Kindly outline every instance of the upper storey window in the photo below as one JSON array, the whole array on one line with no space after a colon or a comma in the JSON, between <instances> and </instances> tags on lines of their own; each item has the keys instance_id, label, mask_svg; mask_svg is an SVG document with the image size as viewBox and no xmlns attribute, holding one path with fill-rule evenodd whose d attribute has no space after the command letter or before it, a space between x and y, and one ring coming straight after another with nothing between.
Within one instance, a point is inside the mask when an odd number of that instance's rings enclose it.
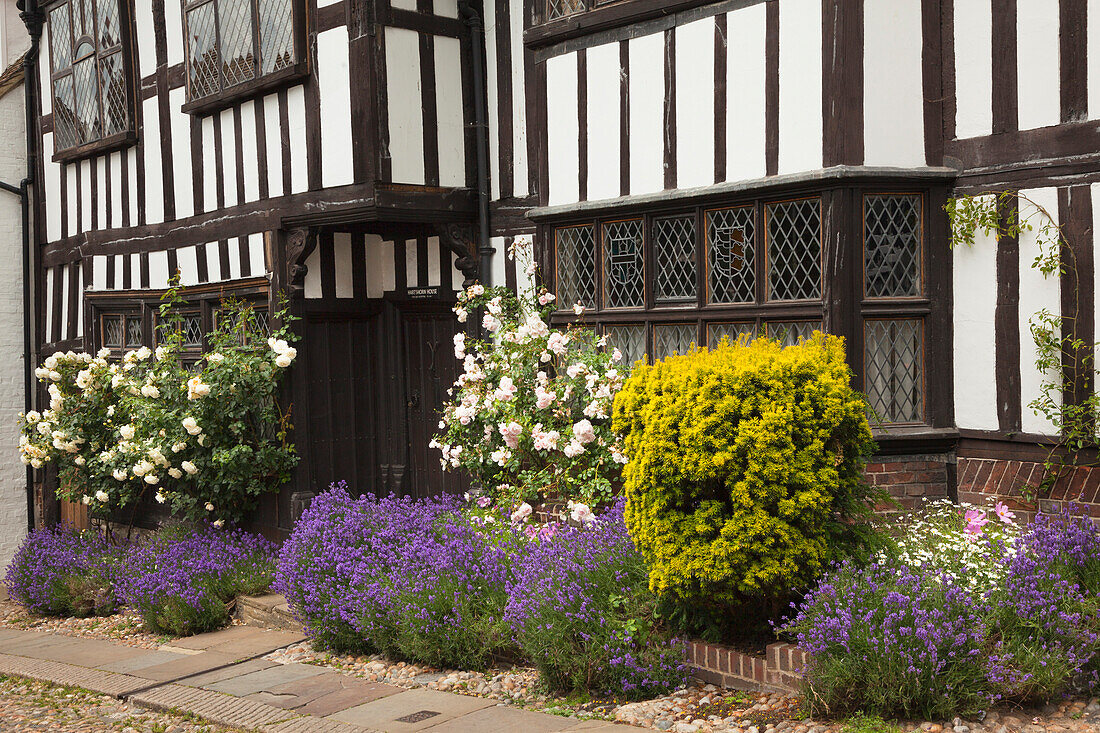
<instances>
[{"instance_id":1,"label":"upper storey window","mask_svg":"<svg viewBox=\"0 0 1100 733\"><path fill-rule=\"evenodd\" d=\"M301 26L300 3L295 0L184 0L187 43L189 109L209 107L211 102L240 97L300 74L302 70L298 30Z\"/></svg>"},{"instance_id":2,"label":"upper storey window","mask_svg":"<svg viewBox=\"0 0 1100 733\"><path fill-rule=\"evenodd\" d=\"M124 16L118 0L65 0L51 8L48 13L52 74L55 147L60 158L76 157L85 152L129 140L132 130L131 99L126 57Z\"/></svg>"}]
</instances>

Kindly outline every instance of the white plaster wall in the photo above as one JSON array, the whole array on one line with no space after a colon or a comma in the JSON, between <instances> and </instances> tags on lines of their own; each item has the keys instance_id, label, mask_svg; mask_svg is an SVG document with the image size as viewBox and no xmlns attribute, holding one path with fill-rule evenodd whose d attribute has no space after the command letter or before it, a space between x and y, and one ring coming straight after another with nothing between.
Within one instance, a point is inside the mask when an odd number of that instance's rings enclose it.
<instances>
[{"instance_id":1,"label":"white plaster wall","mask_svg":"<svg viewBox=\"0 0 1100 733\"><path fill-rule=\"evenodd\" d=\"M1060 79L1059 16L1056 3L1052 3L1048 0L1017 0L1017 65L1018 121L1020 129L1029 129L1055 125L1060 122Z\"/></svg>"},{"instance_id":2,"label":"white plaster wall","mask_svg":"<svg viewBox=\"0 0 1100 733\"><path fill-rule=\"evenodd\" d=\"M954 0L954 36L956 91L956 138L962 138L990 135L992 131L992 18L991 0Z\"/></svg>"},{"instance_id":3,"label":"white plaster wall","mask_svg":"<svg viewBox=\"0 0 1100 733\"><path fill-rule=\"evenodd\" d=\"M924 151L924 131L921 0L864 0L864 139L865 165L922 166L926 163Z\"/></svg>"},{"instance_id":4,"label":"white plaster wall","mask_svg":"<svg viewBox=\"0 0 1100 733\"><path fill-rule=\"evenodd\" d=\"M553 57L546 61L548 174L549 184L548 200L551 205L573 203L579 200L579 176L577 163L579 158L578 77L577 54L573 52Z\"/></svg>"},{"instance_id":5,"label":"white plaster wall","mask_svg":"<svg viewBox=\"0 0 1100 733\"><path fill-rule=\"evenodd\" d=\"M527 130L525 84L525 59L523 37L524 0L512 0L512 5L510 9L512 74L513 135L514 189L515 197L523 197L529 194L528 180L529 170L527 144Z\"/></svg>"},{"instance_id":6,"label":"white plaster wall","mask_svg":"<svg viewBox=\"0 0 1100 733\"><path fill-rule=\"evenodd\" d=\"M997 241L995 235L983 236L980 231L973 246L958 246L952 250L954 294L953 329L955 417L957 427L985 430L999 429L996 386L995 315L997 295L996 266Z\"/></svg>"},{"instance_id":7,"label":"white plaster wall","mask_svg":"<svg viewBox=\"0 0 1100 733\"><path fill-rule=\"evenodd\" d=\"M621 79L619 43L611 43L587 49L587 89L588 171L587 192L589 201L617 197L620 193L621 148L620 144L621 120L620 93Z\"/></svg>"},{"instance_id":8,"label":"white plaster wall","mask_svg":"<svg viewBox=\"0 0 1100 733\"><path fill-rule=\"evenodd\" d=\"M1026 219L1034 214L1034 218L1028 219L1033 230L1021 232L1019 239L1019 310L1022 428L1025 433L1052 434L1058 432L1052 423L1028 407L1029 403L1038 397L1044 380L1058 379L1057 375L1045 375L1035 367L1036 350L1031 333L1031 324L1036 314L1045 310L1056 316L1060 315L1060 282L1057 275L1046 276L1031 265L1039 253L1038 238L1045 217L1029 204L1021 203L1020 210L1021 219ZM1049 188L1022 190L1020 195L1025 195L1052 215L1057 225L1058 205L1057 188Z\"/></svg>"},{"instance_id":9,"label":"white plaster wall","mask_svg":"<svg viewBox=\"0 0 1100 733\"><path fill-rule=\"evenodd\" d=\"M779 0L779 133L778 170L779 174L821 169L823 156L822 81L822 8L819 0Z\"/></svg>"},{"instance_id":10,"label":"white plaster wall","mask_svg":"<svg viewBox=\"0 0 1100 733\"><path fill-rule=\"evenodd\" d=\"M322 186L329 187L349 184L354 181L353 157L350 153L352 145L349 56L349 40L346 26L339 26L318 35L317 54L320 110L322 123L321 142Z\"/></svg>"},{"instance_id":11,"label":"white plaster wall","mask_svg":"<svg viewBox=\"0 0 1100 733\"><path fill-rule=\"evenodd\" d=\"M709 17L676 28L676 116L677 138L677 188L706 186L714 183L714 82L715 20Z\"/></svg>"},{"instance_id":12,"label":"white plaster wall","mask_svg":"<svg viewBox=\"0 0 1100 733\"><path fill-rule=\"evenodd\" d=\"M727 180L734 181L763 177L766 173L765 65L766 7L764 3L759 3L727 13L727 137L726 144L727 166Z\"/></svg>"},{"instance_id":13,"label":"white plaster wall","mask_svg":"<svg viewBox=\"0 0 1100 733\"><path fill-rule=\"evenodd\" d=\"M436 86L438 158L440 185L460 187L466 183L465 146L465 122L463 114L462 60L460 42L456 39L438 36L434 40Z\"/></svg>"},{"instance_id":14,"label":"white plaster wall","mask_svg":"<svg viewBox=\"0 0 1100 733\"><path fill-rule=\"evenodd\" d=\"M422 98L418 33L409 30L389 27L385 29L387 78L395 93L388 94L389 145L393 182L421 184L425 183L423 137ZM403 80L399 87L401 93L395 84L396 80Z\"/></svg>"},{"instance_id":15,"label":"white plaster wall","mask_svg":"<svg viewBox=\"0 0 1100 733\"><path fill-rule=\"evenodd\" d=\"M664 189L663 109L664 101L664 41L663 32L633 39L629 41L630 193L635 194L658 192Z\"/></svg>"},{"instance_id":16,"label":"white plaster wall","mask_svg":"<svg viewBox=\"0 0 1100 733\"><path fill-rule=\"evenodd\" d=\"M27 525L25 470L16 458L19 434L16 417L24 408L23 371L22 242L20 201L17 197L5 194L0 197L0 452L5 458L0 461L0 573L3 572L22 539ZM21 85L0 98L0 180L16 183L26 175L23 89Z\"/></svg>"}]
</instances>

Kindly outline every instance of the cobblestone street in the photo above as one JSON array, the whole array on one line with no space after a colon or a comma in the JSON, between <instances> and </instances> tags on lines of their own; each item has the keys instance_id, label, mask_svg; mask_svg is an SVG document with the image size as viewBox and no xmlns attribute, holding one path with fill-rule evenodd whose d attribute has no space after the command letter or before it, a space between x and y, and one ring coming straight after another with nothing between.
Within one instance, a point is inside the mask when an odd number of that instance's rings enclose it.
<instances>
[{"instance_id":1,"label":"cobblestone street","mask_svg":"<svg viewBox=\"0 0 1100 733\"><path fill-rule=\"evenodd\" d=\"M187 716L167 714L139 708L105 695L101 695L84 690L0 675L0 728L4 733L49 731L84 732L118 731L122 733L228 733L239 729L199 722Z\"/></svg>"}]
</instances>

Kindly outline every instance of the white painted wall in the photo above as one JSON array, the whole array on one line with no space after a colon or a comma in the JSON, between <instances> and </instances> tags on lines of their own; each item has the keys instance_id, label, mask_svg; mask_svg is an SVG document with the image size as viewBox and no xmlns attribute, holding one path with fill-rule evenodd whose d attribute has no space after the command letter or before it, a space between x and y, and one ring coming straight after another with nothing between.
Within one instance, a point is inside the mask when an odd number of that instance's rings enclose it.
<instances>
[{"instance_id":1,"label":"white painted wall","mask_svg":"<svg viewBox=\"0 0 1100 733\"><path fill-rule=\"evenodd\" d=\"M923 166L926 161L924 151L924 108L922 50L922 0L865 0L864 9L864 159L866 165Z\"/></svg>"},{"instance_id":2,"label":"white painted wall","mask_svg":"<svg viewBox=\"0 0 1100 733\"><path fill-rule=\"evenodd\" d=\"M823 156L822 81L822 8L819 0L779 0L779 131L778 170L779 174L821 169Z\"/></svg>"},{"instance_id":3,"label":"white painted wall","mask_svg":"<svg viewBox=\"0 0 1100 733\"><path fill-rule=\"evenodd\" d=\"M1020 130L1056 125L1060 122L1060 79L1059 16L1056 3L1052 4L1049 0L1017 0L1017 63L1018 121Z\"/></svg>"},{"instance_id":4,"label":"white painted wall","mask_svg":"<svg viewBox=\"0 0 1100 733\"><path fill-rule=\"evenodd\" d=\"M727 180L732 181L762 177L766 174L765 67L766 7L763 2L727 13L727 139L726 144L727 166Z\"/></svg>"},{"instance_id":5,"label":"white painted wall","mask_svg":"<svg viewBox=\"0 0 1100 733\"><path fill-rule=\"evenodd\" d=\"M466 179L465 144L465 119L463 113L463 94L461 46L458 39L438 36L434 39L436 90L438 154L440 185L459 187L465 185Z\"/></svg>"},{"instance_id":6,"label":"white painted wall","mask_svg":"<svg viewBox=\"0 0 1100 733\"><path fill-rule=\"evenodd\" d=\"M956 137L963 138L989 135L992 131L992 19L991 0L954 0L954 37L956 92Z\"/></svg>"},{"instance_id":7,"label":"white painted wall","mask_svg":"<svg viewBox=\"0 0 1100 733\"><path fill-rule=\"evenodd\" d=\"M6 457L0 464L0 574L3 572L22 539L27 525L25 471L16 459L19 434L17 415L24 410L23 367L22 248L21 207L18 197L0 193L0 453ZM0 98L0 180L17 184L26 174L26 160L24 114L24 90L20 84ZM22 38L11 33L10 13L5 13L6 36L3 40L13 46L0 48L1 55L12 60L23 51Z\"/></svg>"},{"instance_id":8,"label":"white painted wall","mask_svg":"<svg viewBox=\"0 0 1100 733\"><path fill-rule=\"evenodd\" d=\"M389 27L385 29L387 78L392 92L388 95L389 149L393 182L420 184L425 182L423 137L422 92L419 70L420 64L418 33L409 30ZM404 82L398 85L393 82L400 79Z\"/></svg>"},{"instance_id":9,"label":"white painted wall","mask_svg":"<svg viewBox=\"0 0 1100 733\"><path fill-rule=\"evenodd\" d=\"M1058 275L1046 276L1031 265L1039 253L1038 239L1045 217L1030 204L1020 203L1020 217L1031 224L1032 230L1021 232L1019 239L1019 311L1022 430L1029 433L1052 434L1058 432L1052 423L1028 407L1029 403L1038 397L1044 380L1059 379L1058 375L1045 375L1035 367L1036 350L1030 328L1036 314L1044 310L1055 316L1060 315L1060 283ZM1057 188L1021 190L1021 195L1029 198L1056 218L1053 224L1057 225L1058 205Z\"/></svg>"},{"instance_id":10,"label":"white painted wall","mask_svg":"<svg viewBox=\"0 0 1100 733\"><path fill-rule=\"evenodd\" d=\"M550 58L546 61L548 174L549 182L548 200L550 205L573 203L579 199L579 176L577 163L579 159L578 76L577 54L573 52Z\"/></svg>"},{"instance_id":11,"label":"white painted wall","mask_svg":"<svg viewBox=\"0 0 1100 733\"><path fill-rule=\"evenodd\" d=\"M663 107L664 103L664 35L659 33L632 39L629 43L630 193L635 194L658 192L664 189Z\"/></svg>"},{"instance_id":12,"label":"white painted wall","mask_svg":"<svg viewBox=\"0 0 1100 733\"><path fill-rule=\"evenodd\" d=\"M715 113L714 76L715 20L712 16L676 28L676 113L677 135L677 186L684 189L714 184L714 117Z\"/></svg>"},{"instance_id":13,"label":"white painted wall","mask_svg":"<svg viewBox=\"0 0 1100 733\"><path fill-rule=\"evenodd\" d=\"M620 99L621 75L619 43L611 43L587 49L587 91L588 109L587 128L588 132L587 191L589 201L617 197L620 193L621 147L621 112Z\"/></svg>"},{"instance_id":14,"label":"white painted wall","mask_svg":"<svg viewBox=\"0 0 1100 733\"><path fill-rule=\"evenodd\" d=\"M953 335L955 418L958 427L985 430L999 429L996 382L995 315L997 295L996 264L997 243L995 235L983 236L980 231L973 246L958 246L952 251L954 292Z\"/></svg>"},{"instance_id":15,"label":"white painted wall","mask_svg":"<svg viewBox=\"0 0 1100 733\"><path fill-rule=\"evenodd\" d=\"M346 26L339 26L318 35L317 42L317 56L320 110L322 123L321 146L322 186L329 187L350 184L354 182L354 175L352 150L351 101L348 34Z\"/></svg>"}]
</instances>

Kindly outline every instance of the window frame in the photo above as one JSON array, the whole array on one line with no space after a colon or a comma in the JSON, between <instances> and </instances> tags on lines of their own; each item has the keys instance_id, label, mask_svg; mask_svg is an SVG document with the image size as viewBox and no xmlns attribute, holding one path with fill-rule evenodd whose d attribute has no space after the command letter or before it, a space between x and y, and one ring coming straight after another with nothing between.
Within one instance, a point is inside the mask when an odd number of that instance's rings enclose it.
<instances>
[{"instance_id":1,"label":"window frame","mask_svg":"<svg viewBox=\"0 0 1100 733\"><path fill-rule=\"evenodd\" d=\"M948 196L944 182L868 179L834 184L801 184L734 193L704 195L631 204L605 209L595 207L566 214L537 216L541 241L545 243L538 251L547 286L556 294L557 228L590 225L600 237L605 222L642 218L646 300L644 307L606 308L602 251L595 261L596 306L576 317L570 303L558 301L550 320L557 325L576 323L595 327L602 336L612 326L643 326L646 330L646 354L653 354L653 325L696 323L698 345L709 345L712 325L733 323L749 325L756 333L767 333L769 323L816 321L828 332L844 336L855 390L866 391L865 326L866 319L918 320L921 328L921 422L873 424L876 432L896 428L905 436L954 425L950 387L928 382L928 365L952 360L950 319L951 273L946 219L932 217ZM917 296L866 297L864 197L885 195L920 196L921 215L918 263L922 288ZM767 204L812 198L820 198L821 296L816 300L767 301L767 256L761 253L768 245L764 221ZM713 303L711 293L708 212L753 206L753 302ZM691 214L696 215L696 297L690 303L661 305L654 300L656 279L653 221ZM832 254L840 246L841 258Z\"/></svg>"},{"instance_id":2,"label":"window frame","mask_svg":"<svg viewBox=\"0 0 1100 733\"><path fill-rule=\"evenodd\" d=\"M218 0L178 0L181 4L181 24L183 36L185 102L180 109L185 113L199 115L219 111L242 101L257 97L274 89L289 85L308 76L310 69L307 41L307 10L305 0L289 0L291 7L291 39L294 46L295 61L285 68L266 74L259 75L250 80L228 87L222 86L217 92L199 97L192 97L189 33L189 12L203 5L212 3L217 4ZM248 0L252 5L253 47L255 58L259 59L258 4L263 0ZM219 80L221 79L220 46L220 25L215 26L219 55Z\"/></svg>"},{"instance_id":3,"label":"window frame","mask_svg":"<svg viewBox=\"0 0 1100 733\"><path fill-rule=\"evenodd\" d=\"M62 163L74 162L97 154L110 152L134 145L137 141L136 108L137 85L135 81L133 40L134 36L133 21L130 4L127 0L117 1L120 40L118 47L105 54L99 46L98 11L93 21L96 32L93 54L96 60L96 104L101 118L103 113L100 85L100 59L120 52L126 97L124 104L127 116L127 129L96 140L61 149L57 148L56 82L63 77L74 78L74 63L71 58L67 70L55 72L54 31L51 20L51 14L61 6L69 6L70 49L74 51L76 39L72 37L72 5L79 0L52 0L42 8L48 33L48 60L51 126L49 131L53 134L54 148L51 161ZM97 11L101 0L93 0L93 8Z\"/></svg>"}]
</instances>

